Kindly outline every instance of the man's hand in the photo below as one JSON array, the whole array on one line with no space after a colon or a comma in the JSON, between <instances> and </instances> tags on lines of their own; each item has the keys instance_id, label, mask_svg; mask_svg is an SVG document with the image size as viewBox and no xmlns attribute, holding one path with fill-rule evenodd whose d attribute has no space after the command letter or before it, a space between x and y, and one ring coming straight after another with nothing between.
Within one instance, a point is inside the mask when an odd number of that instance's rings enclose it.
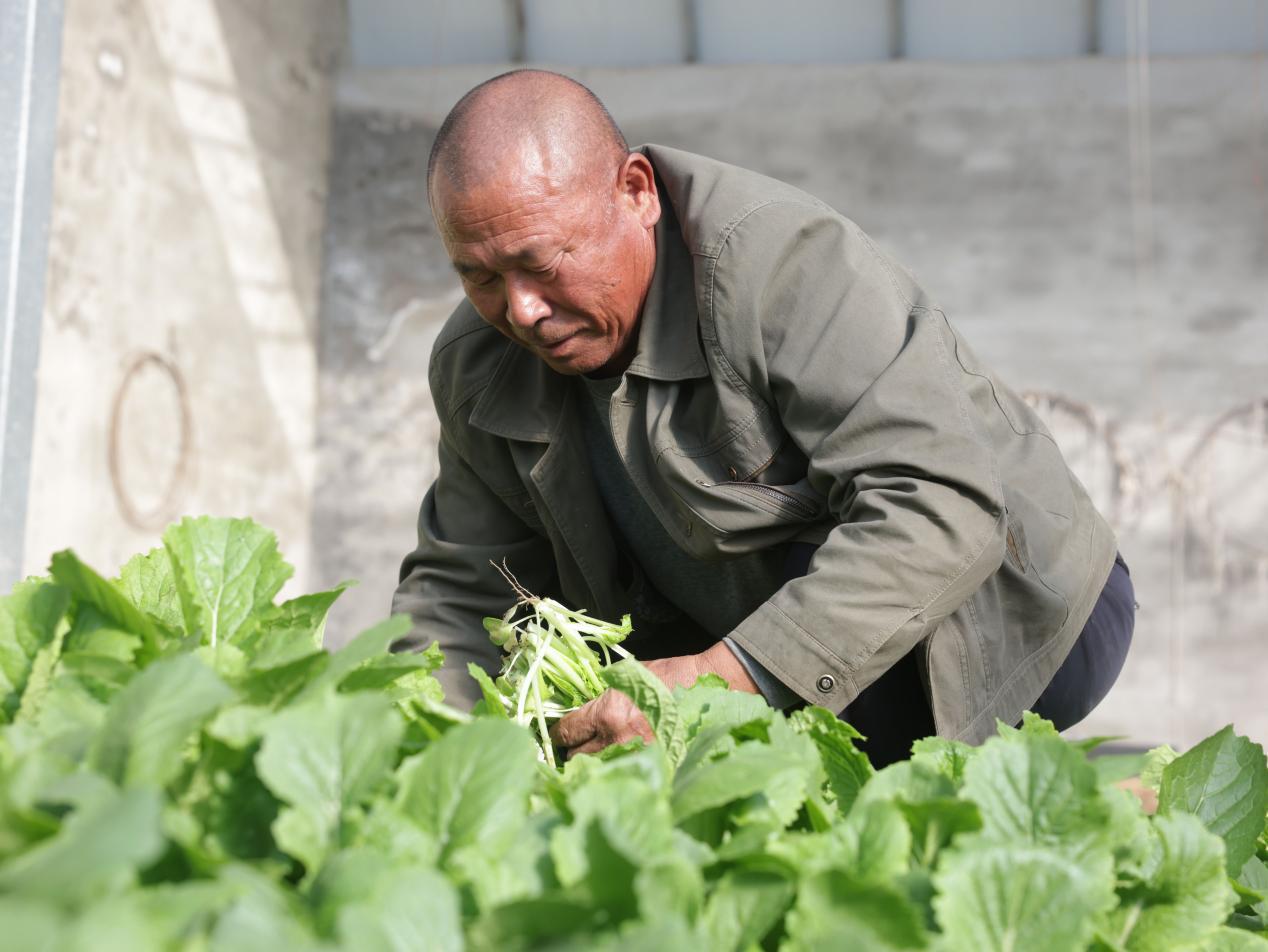
<instances>
[{"instance_id":1,"label":"man's hand","mask_svg":"<svg viewBox=\"0 0 1268 952\"><path fill-rule=\"evenodd\" d=\"M551 728L551 736L558 745L565 748L567 757L582 753L594 753L612 744L624 743L638 736L650 743L654 738L647 720L627 696L614 690L608 690L603 695L564 717ZM758 688L734 654L723 642L719 642L701 654L654 660L646 663L646 667L672 689L679 685L690 686L704 673L714 673L724 678L733 689L758 693Z\"/></svg>"}]
</instances>

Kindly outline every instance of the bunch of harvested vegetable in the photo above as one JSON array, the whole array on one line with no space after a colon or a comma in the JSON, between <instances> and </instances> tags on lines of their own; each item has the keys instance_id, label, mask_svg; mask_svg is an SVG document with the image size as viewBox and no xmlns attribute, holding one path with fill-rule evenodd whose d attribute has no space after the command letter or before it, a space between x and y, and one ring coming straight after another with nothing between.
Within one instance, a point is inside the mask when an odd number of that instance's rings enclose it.
<instances>
[{"instance_id":1,"label":"bunch of harvested vegetable","mask_svg":"<svg viewBox=\"0 0 1268 952\"><path fill-rule=\"evenodd\" d=\"M500 703L512 720L535 731L544 759L554 767L556 759L548 733L550 724L608 690L599 669L611 663L613 651L625 660L634 657L619 645L632 631L630 616L624 615L619 625L605 622L581 611L570 609L553 599L537 597L523 588L505 566L496 566L520 598L502 617L486 617L483 624L493 642L506 652L501 671L491 691L485 683L486 704Z\"/></svg>"}]
</instances>

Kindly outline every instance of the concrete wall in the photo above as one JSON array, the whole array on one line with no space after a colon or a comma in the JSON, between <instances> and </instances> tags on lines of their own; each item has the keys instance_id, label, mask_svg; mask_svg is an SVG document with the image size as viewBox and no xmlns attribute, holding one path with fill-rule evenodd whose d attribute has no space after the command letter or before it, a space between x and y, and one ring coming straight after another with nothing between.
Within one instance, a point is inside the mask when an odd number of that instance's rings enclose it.
<instances>
[{"instance_id":1,"label":"concrete wall","mask_svg":"<svg viewBox=\"0 0 1268 952\"><path fill-rule=\"evenodd\" d=\"M42 571L52 551L70 545L105 571L154 541L167 520L182 513L247 514L276 529L297 568L296 588L308 585L316 380L315 338L333 70L345 25L341 0L262 5L249 0L67 0L52 219L25 562L28 572Z\"/></svg>"},{"instance_id":2,"label":"concrete wall","mask_svg":"<svg viewBox=\"0 0 1268 952\"><path fill-rule=\"evenodd\" d=\"M1263 62L1231 57L1155 62L1145 81L1138 63L1109 60L959 66L905 63L813 68L685 67L642 71L586 70L576 73L604 98L633 141L658 141L752 167L800 185L842 209L915 271L983 357L1049 417L1074 466L1119 532L1141 602L1135 647L1119 686L1079 733L1125 734L1139 742L1189 743L1228 722L1268 741L1268 708L1262 703L1268 601L1268 309L1268 120L1253 90L1263 83ZM335 127L322 328L322 388L316 521L318 582L356 575L364 582L335 613L331 632L342 637L385 612L400 557L411 547L415 509L435 470L436 427L424 378L428 348L458 292L429 219L422 188L426 151L442 115L464 90L496 68L348 75L341 81Z\"/></svg>"}]
</instances>

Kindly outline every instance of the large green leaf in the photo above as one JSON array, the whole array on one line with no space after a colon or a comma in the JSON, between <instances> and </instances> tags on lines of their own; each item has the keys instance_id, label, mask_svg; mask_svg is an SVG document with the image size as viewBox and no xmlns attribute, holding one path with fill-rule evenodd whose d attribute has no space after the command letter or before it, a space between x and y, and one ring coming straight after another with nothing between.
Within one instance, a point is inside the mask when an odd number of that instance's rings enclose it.
<instances>
[{"instance_id":1,"label":"large green leaf","mask_svg":"<svg viewBox=\"0 0 1268 952\"><path fill-rule=\"evenodd\" d=\"M325 651L314 651L273 667L262 667L252 664L244 678L236 684L244 700L255 706L276 709L280 709L291 703L316 682L329 667L332 656ZM314 689L309 696L315 697L323 692Z\"/></svg>"},{"instance_id":2,"label":"large green leaf","mask_svg":"<svg viewBox=\"0 0 1268 952\"><path fill-rule=\"evenodd\" d=\"M170 555L187 632L198 635L203 643L214 646L222 641L230 642L253 629L262 614L272 607L274 597L294 571L278 553L275 535L251 520L200 517L186 519L168 528L163 537L164 545Z\"/></svg>"},{"instance_id":3,"label":"large green leaf","mask_svg":"<svg viewBox=\"0 0 1268 952\"><path fill-rule=\"evenodd\" d=\"M913 745L911 760L929 766L948 777L957 790L962 783L965 768L977 749L960 741L933 736L917 740Z\"/></svg>"},{"instance_id":4,"label":"large green leaf","mask_svg":"<svg viewBox=\"0 0 1268 952\"><path fill-rule=\"evenodd\" d=\"M889 883L908 871L912 846L911 834L898 807L893 802L878 800L856 805L849 815L824 832L802 833L780 837L766 846L766 854L786 863L803 877L830 870L840 871L861 882Z\"/></svg>"},{"instance_id":5,"label":"large green leaf","mask_svg":"<svg viewBox=\"0 0 1268 952\"><path fill-rule=\"evenodd\" d=\"M92 766L121 785L132 786L143 784L163 786L183 768L182 752L188 740L215 711L233 695L230 689L208 668L192 655L179 655L156 662L132 680L114 699L107 710L105 722L90 751L89 758Z\"/></svg>"},{"instance_id":6,"label":"large green leaf","mask_svg":"<svg viewBox=\"0 0 1268 952\"><path fill-rule=\"evenodd\" d=\"M419 867L397 870L365 900L345 907L339 914L339 935L346 949L373 952L458 952L464 948L457 892L439 872Z\"/></svg>"},{"instance_id":7,"label":"large green leaf","mask_svg":"<svg viewBox=\"0 0 1268 952\"><path fill-rule=\"evenodd\" d=\"M10 595L0 598L0 725L11 721L16 713L39 652L54 642L66 610L69 594L67 590L45 579L30 579L16 585Z\"/></svg>"},{"instance_id":8,"label":"large green leaf","mask_svg":"<svg viewBox=\"0 0 1268 952\"><path fill-rule=\"evenodd\" d=\"M1268 766L1262 746L1236 734L1231 726L1227 726L1170 763L1164 768L1159 796L1159 813L1181 811L1197 815L1208 828L1224 839L1227 851L1227 868L1230 875L1236 875L1254 852L1256 841L1265 828L1265 818L1268 814Z\"/></svg>"},{"instance_id":9,"label":"large green leaf","mask_svg":"<svg viewBox=\"0 0 1268 952\"><path fill-rule=\"evenodd\" d=\"M429 673L440 665L434 663L434 653L422 652L409 652L383 655L366 661L343 678L338 689L342 691L382 691L393 697L409 697L421 694L429 696L439 702L443 696L443 690Z\"/></svg>"},{"instance_id":10,"label":"large green leaf","mask_svg":"<svg viewBox=\"0 0 1268 952\"><path fill-rule=\"evenodd\" d=\"M635 875L634 890L642 917L651 920L659 916L679 917L685 922L694 922L699 916L703 906L705 890L704 876L699 866L687 855L677 855L658 862L642 864Z\"/></svg>"},{"instance_id":11,"label":"large green leaf","mask_svg":"<svg viewBox=\"0 0 1268 952\"><path fill-rule=\"evenodd\" d=\"M1019 952L1039 949L1045 952L1081 952L1088 946L1097 917L1113 905L1113 889L1103 888L1103 869L1087 870L1084 865L1055 850L1025 844L997 845L976 841L972 848L948 850L933 880L938 891L933 903L948 952Z\"/></svg>"},{"instance_id":12,"label":"large green leaf","mask_svg":"<svg viewBox=\"0 0 1268 952\"><path fill-rule=\"evenodd\" d=\"M169 833L208 867L215 867L233 858L247 860L280 860L271 831L281 804L258 776L253 757L255 749L237 749L208 738L201 744L201 756L187 784L180 794L187 822L173 827L169 822Z\"/></svg>"},{"instance_id":13,"label":"large green leaf","mask_svg":"<svg viewBox=\"0 0 1268 952\"><path fill-rule=\"evenodd\" d=\"M1268 938L1237 928L1222 926L1214 932L1198 947L1197 952L1268 952Z\"/></svg>"},{"instance_id":14,"label":"large green leaf","mask_svg":"<svg viewBox=\"0 0 1268 952\"><path fill-rule=\"evenodd\" d=\"M528 731L508 721L489 719L455 727L403 765L399 772L398 809L438 840L444 859L463 847L514 837L526 813L528 796L536 777L537 747Z\"/></svg>"},{"instance_id":15,"label":"large green leaf","mask_svg":"<svg viewBox=\"0 0 1268 952\"><path fill-rule=\"evenodd\" d=\"M998 842L1019 842L1060 847L1076 852L1108 841L1107 821L1108 810L1100 795L1097 775L1082 753L1057 737L1034 733L1013 739L988 740L964 768L963 795L977 803L983 826L981 837Z\"/></svg>"},{"instance_id":16,"label":"large green leaf","mask_svg":"<svg viewBox=\"0 0 1268 952\"><path fill-rule=\"evenodd\" d=\"M721 952L740 952L758 945L783 917L795 897L795 883L781 873L739 868L725 873L711 891L702 914L702 925L709 942L709 948Z\"/></svg>"},{"instance_id":17,"label":"large green leaf","mask_svg":"<svg viewBox=\"0 0 1268 952\"><path fill-rule=\"evenodd\" d=\"M597 926L597 913L579 897L552 893L545 895L511 901L483 912L468 930L469 948L476 950L505 950L548 949L552 952L572 948L586 948L586 944L572 945L566 940L577 933L587 933Z\"/></svg>"},{"instance_id":18,"label":"large green leaf","mask_svg":"<svg viewBox=\"0 0 1268 952\"><path fill-rule=\"evenodd\" d=\"M552 855L555 859L555 869L569 895L580 897L607 922L621 922L638 917L640 905L636 884L640 868L639 863L613 843L612 826L605 818L596 818L576 828L579 856L573 861L557 847L558 830L552 840Z\"/></svg>"},{"instance_id":19,"label":"large green leaf","mask_svg":"<svg viewBox=\"0 0 1268 952\"><path fill-rule=\"evenodd\" d=\"M1163 772L1167 766L1179 757L1179 753L1169 745L1162 745L1148 751L1145 755L1145 759L1140 772L1140 778L1143 785L1157 792L1161 787Z\"/></svg>"},{"instance_id":20,"label":"large green leaf","mask_svg":"<svg viewBox=\"0 0 1268 952\"><path fill-rule=\"evenodd\" d=\"M172 632L183 632L185 625L181 602L170 556L165 548L160 547L133 557L121 568L119 577L114 584L137 608Z\"/></svg>"},{"instance_id":21,"label":"large green leaf","mask_svg":"<svg viewBox=\"0 0 1268 952\"><path fill-rule=\"evenodd\" d=\"M510 716L503 700L503 696L498 690L494 681L483 669L473 662L469 662L467 668L469 675L477 682L482 694L483 711L476 711L485 715L508 720Z\"/></svg>"},{"instance_id":22,"label":"large green leaf","mask_svg":"<svg viewBox=\"0 0 1268 952\"><path fill-rule=\"evenodd\" d=\"M816 749L807 737L789 731L779 744L768 744L757 740L741 743L730 754L711 760L698 761L689 769L681 770L674 778L672 801L674 816L681 821L700 812L762 794L772 798L781 781L791 780L791 788L784 791L793 797L792 810L796 810L807 795L813 782L818 779L814 773L819 767Z\"/></svg>"},{"instance_id":23,"label":"large green leaf","mask_svg":"<svg viewBox=\"0 0 1268 952\"><path fill-rule=\"evenodd\" d=\"M408 615L396 615L373 626L358 635L338 651L330 655L330 661L304 688L299 697L305 699L319 694L329 688L336 687L355 670L370 661L384 656L392 643L408 633L412 623Z\"/></svg>"},{"instance_id":24,"label":"large green leaf","mask_svg":"<svg viewBox=\"0 0 1268 952\"><path fill-rule=\"evenodd\" d=\"M673 695L663 682L637 661L626 660L602 670L604 681L609 687L627 695L646 717L657 740L664 749L671 763L676 764L681 760L685 746L686 730Z\"/></svg>"},{"instance_id":25,"label":"large green leaf","mask_svg":"<svg viewBox=\"0 0 1268 952\"><path fill-rule=\"evenodd\" d=\"M529 816L509 842L492 841L489 846L473 845L451 852L447 870L452 880L469 888L477 909L488 910L507 903L541 895L556 885L557 880L549 852L549 835L560 820L550 813L537 813ZM431 862L439 852L430 836L402 817L397 832L409 830L432 846L431 852L415 851L414 855Z\"/></svg>"},{"instance_id":26,"label":"large green leaf","mask_svg":"<svg viewBox=\"0 0 1268 952\"><path fill-rule=\"evenodd\" d=\"M862 788L875 772L867 756L853 742L862 738L858 731L822 707L809 707L793 713L789 720L794 729L807 735L818 748L830 788L841 813L848 812Z\"/></svg>"},{"instance_id":27,"label":"large green leaf","mask_svg":"<svg viewBox=\"0 0 1268 952\"><path fill-rule=\"evenodd\" d=\"M1268 925L1268 865L1257 856L1252 856L1243 867L1237 879L1239 884L1243 887L1259 894L1264 898L1253 903L1254 912Z\"/></svg>"},{"instance_id":28,"label":"large green leaf","mask_svg":"<svg viewBox=\"0 0 1268 952\"><path fill-rule=\"evenodd\" d=\"M859 792L857 802L870 802L880 800L914 803L932 799L955 797L955 787L951 779L942 772L925 762L908 760L891 764L876 772Z\"/></svg>"},{"instance_id":29,"label":"large green leaf","mask_svg":"<svg viewBox=\"0 0 1268 952\"><path fill-rule=\"evenodd\" d=\"M244 648L264 666L273 666L282 661L291 660L301 653L301 646L311 649L323 647L324 632L329 611L340 596L353 582L345 581L330 590L302 595L276 606L268 607L261 612L256 630L244 638Z\"/></svg>"},{"instance_id":30,"label":"large green leaf","mask_svg":"<svg viewBox=\"0 0 1268 952\"><path fill-rule=\"evenodd\" d=\"M70 591L76 599L93 607L119 630L140 636L143 643L140 660L144 662L156 656L169 637L151 617L134 605L120 589L78 559L74 553L68 550L55 553L51 558L50 573L57 582Z\"/></svg>"},{"instance_id":31,"label":"large green leaf","mask_svg":"<svg viewBox=\"0 0 1268 952\"><path fill-rule=\"evenodd\" d=\"M209 949L213 952L315 952L319 947L328 952L329 946L320 947L309 924L304 905L299 896L275 882L260 870L244 866L232 866L221 872L221 880L238 896L217 918L210 936Z\"/></svg>"},{"instance_id":32,"label":"large green leaf","mask_svg":"<svg viewBox=\"0 0 1268 952\"><path fill-rule=\"evenodd\" d=\"M216 909L203 903L204 908L191 910L189 898L171 887L154 889L134 889L102 897L80 909L73 916L61 915L62 930L57 945L44 947L50 952L130 952L191 947L190 934L197 932L199 923L213 915ZM25 944L20 940L7 947L30 952L37 952L38 946ZM188 884L182 884L182 892L188 892Z\"/></svg>"},{"instance_id":33,"label":"large green leaf","mask_svg":"<svg viewBox=\"0 0 1268 952\"><path fill-rule=\"evenodd\" d=\"M127 881L141 868L156 858L163 844L160 828L161 799L153 789L138 788L98 797L71 815L56 836L0 865L0 893L13 893L65 903L72 903Z\"/></svg>"},{"instance_id":34,"label":"large green leaf","mask_svg":"<svg viewBox=\"0 0 1268 952\"><path fill-rule=\"evenodd\" d=\"M28 897L11 896L0 896L0 923L2 923L5 942L10 948L32 952L62 952L65 940L64 915L58 907L50 902L35 901Z\"/></svg>"},{"instance_id":35,"label":"large green leaf","mask_svg":"<svg viewBox=\"0 0 1268 952\"><path fill-rule=\"evenodd\" d=\"M900 798L894 801L898 809L906 820L911 832L913 857L918 864L930 868L935 865L939 854L959 835L979 831L983 825L977 805L971 801L949 797L935 797L910 803Z\"/></svg>"},{"instance_id":36,"label":"large green leaf","mask_svg":"<svg viewBox=\"0 0 1268 952\"><path fill-rule=\"evenodd\" d=\"M1125 891L1120 904L1111 917L1106 937L1130 952L1165 952L1197 943L1223 923L1234 907L1234 895L1225 872L1224 853L1219 838L1205 829L1195 817L1183 813L1170 816L1158 816L1151 825L1152 839L1151 848L1141 864L1130 871L1137 883Z\"/></svg>"},{"instance_id":37,"label":"large green leaf","mask_svg":"<svg viewBox=\"0 0 1268 952\"><path fill-rule=\"evenodd\" d=\"M155 919L150 913L141 891L133 890L103 898L81 910L67 922L67 931L59 952L134 952L139 949L162 949L173 937L163 935L164 923Z\"/></svg>"},{"instance_id":38,"label":"large green leaf","mask_svg":"<svg viewBox=\"0 0 1268 952\"><path fill-rule=\"evenodd\" d=\"M775 713L760 695L730 690L724 686L725 682L715 676L716 683L704 676L689 688L676 688L673 693L686 733L686 739L690 740L702 731L717 727L738 728L744 725L769 722Z\"/></svg>"},{"instance_id":39,"label":"large green leaf","mask_svg":"<svg viewBox=\"0 0 1268 952\"><path fill-rule=\"evenodd\" d=\"M841 848L835 867L849 873L857 880L870 882L890 882L908 870L913 838L900 810L891 803L874 802L859 805L840 826L839 844Z\"/></svg>"},{"instance_id":40,"label":"large green leaf","mask_svg":"<svg viewBox=\"0 0 1268 952\"><path fill-rule=\"evenodd\" d=\"M310 873L315 873L330 850L341 843L346 810L367 800L389 775L403 731L400 716L386 699L369 694L338 695L328 692L308 702L287 708L265 725L260 749L255 758L257 774L277 797L288 804L272 827L279 847L302 862Z\"/></svg>"},{"instance_id":41,"label":"large green leaf","mask_svg":"<svg viewBox=\"0 0 1268 952\"><path fill-rule=\"evenodd\" d=\"M563 886L586 896L589 903L614 919L635 916L641 908L645 915L665 914L674 909L685 912L704 893L700 874L696 866L683 866L666 797L634 776L613 774L601 780L570 788L567 806L572 821L555 827L550 836L550 854L554 861L554 872Z\"/></svg>"},{"instance_id":42,"label":"large green leaf","mask_svg":"<svg viewBox=\"0 0 1268 952\"><path fill-rule=\"evenodd\" d=\"M437 871L413 864L395 863L389 856L369 850L350 850L332 857L311 891L320 931L338 937L345 948L375 952L457 952L463 948L458 896L452 885Z\"/></svg>"},{"instance_id":43,"label":"large green leaf","mask_svg":"<svg viewBox=\"0 0 1268 952\"><path fill-rule=\"evenodd\" d=\"M919 912L904 895L891 886L862 882L838 871L827 871L801 882L794 907L787 917L789 948L805 952L847 949L863 952L921 949L927 947L927 937Z\"/></svg>"}]
</instances>

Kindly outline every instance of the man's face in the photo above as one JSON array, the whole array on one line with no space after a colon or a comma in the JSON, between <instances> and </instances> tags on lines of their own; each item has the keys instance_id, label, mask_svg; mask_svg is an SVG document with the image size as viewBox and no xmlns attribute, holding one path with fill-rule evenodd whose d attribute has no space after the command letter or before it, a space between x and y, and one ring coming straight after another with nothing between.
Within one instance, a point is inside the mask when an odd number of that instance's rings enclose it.
<instances>
[{"instance_id":1,"label":"man's face","mask_svg":"<svg viewBox=\"0 0 1268 952\"><path fill-rule=\"evenodd\" d=\"M654 226L660 215L653 174L645 156L633 155L607 178L553 175L548 164L530 153L504 165L505 172L460 191L440 172L433 184L433 205L443 241L470 301L483 319L562 374L622 372L634 353L638 320L655 263Z\"/></svg>"}]
</instances>

